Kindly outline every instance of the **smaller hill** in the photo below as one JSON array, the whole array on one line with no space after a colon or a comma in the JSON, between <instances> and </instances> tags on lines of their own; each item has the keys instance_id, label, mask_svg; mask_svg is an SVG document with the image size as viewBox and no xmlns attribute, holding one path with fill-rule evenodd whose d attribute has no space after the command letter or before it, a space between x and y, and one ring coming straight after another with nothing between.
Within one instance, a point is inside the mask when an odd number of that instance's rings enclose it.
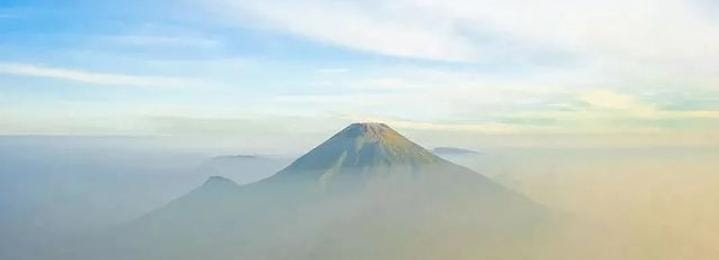
<instances>
[{"instance_id":1,"label":"smaller hill","mask_svg":"<svg viewBox=\"0 0 719 260\"><path fill-rule=\"evenodd\" d=\"M473 150L461 148L453 147L437 147L433 149L432 148L432 153L439 155L458 155L475 154L479 154L479 152Z\"/></svg>"}]
</instances>

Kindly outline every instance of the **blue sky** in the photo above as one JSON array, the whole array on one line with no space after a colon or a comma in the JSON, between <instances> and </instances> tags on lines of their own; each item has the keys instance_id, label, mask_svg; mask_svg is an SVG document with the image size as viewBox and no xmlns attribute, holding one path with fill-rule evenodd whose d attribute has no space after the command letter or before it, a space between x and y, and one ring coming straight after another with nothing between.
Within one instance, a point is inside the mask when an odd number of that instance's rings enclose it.
<instances>
[{"instance_id":1,"label":"blue sky","mask_svg":"<svg viewBox=\"0 0 719 260\"><path fill-rule=\"evenodd\" d=\"M441 1L256 1L5 1L0 2L0 134L122 135L248 135L327 132L354 121L383 121L407 131L439 136L497 134L566 134L706 136L719 130L719 24L716 14L719 8L710 1L663 0L553 1Z\"/></svg>"}]
</instances>

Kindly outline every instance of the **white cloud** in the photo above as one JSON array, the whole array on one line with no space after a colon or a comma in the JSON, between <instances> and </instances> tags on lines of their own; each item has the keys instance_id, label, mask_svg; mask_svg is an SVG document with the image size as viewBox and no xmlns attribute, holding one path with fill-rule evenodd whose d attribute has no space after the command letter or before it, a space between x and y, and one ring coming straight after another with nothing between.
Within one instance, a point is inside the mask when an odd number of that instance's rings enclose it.
<instances>
[{"instance_id":1,"label":"white cloud","mask_svg":"<svg viewBox=\"0 0 719 260\"><path fill-rule=\"evenodd\" d=\"M316 1L219 1L223 4L216 8L233 13L229 15L236 17L237 12L245 14L261 24L280 30L307 37L314 40L348 48L392 56L443 60L466 61L471 60L477 56L475 47L462 36L455 33L450 21L435 22L416 15L410 15L404 12L412 10L399 10L399 14L392 11L385 12L379 8L385 4L374 7L370 4L364 4L356 2Z\"/></svg>"},{"instance_id":2,"label":"white cloud","mask_svg":"<svg viewBox=\"0 0 719 260\"><path fill-rule=\"evenodd\" d=\"M497 51L512 45L553 48L585 54L609 55L639 59L706 59L708 55L714 57L719 56L719 27L698 2L683 0L607 0L603 1L575 0L532 1L516 0L495 1L489 0L472 1L460 0L433 1L419 0L379 1L331 1L327 0L289 1L266 0L262 1L219 1L222 7L232 7L229 11L252 17L261 23L277 29L336 45L388 55L445 60L474 60L492 55L489 51ZM501 45L491 44L499 40Z\"/></svg>"},{"instance_id":3,"label":"white cloud","mask_svg":"<svg viewBox=\"0 0 719 260\"><path fill-rule=\"evenodd\" d=\"M537 1L515 0L479 0L475 1L459 0L333 1L327 0L289 1L272 0L254 1L214 0L210 7L224 12L240 26L253 26L298 35L314 41L355 50L398 57L487 64L491 66L541 68L564 62L572 62L568 70L583 69L592 73L594 83L615 84L611 87L672 87L717 89L719 82L719 21L708 12L704 2L695 0L550 0Z\"/></svg>"},{"instance_id":4,"label":"white cloud","mask_svg":"<svg viewBox=\"0 0 719 260\"><path fill-rule=\"evenodd\" d=\"M8 63L0 63L0 74L48 78L74 81L92 84L103 85L128 86L149 87L170 87L185 86L193 84L193 80L173 77L144 76L110 73L103 73L81 70L40 66L28 64Z\"/></svg>"},{"instance_id":5,"label":"white cloud","mask_svg":"<svg viewBox=\"0 0 719 260\"><path fill-rule=\"evenodd\" d=\"M641 103L633 97L628 95L624 95L608 90L592 90L580 94L578 98L595 108L622 110L649 111L655 111L654 107Z\"/></svg>"},{"instance_id":6,"label":"white cloud","mask_svg":"<svg viewBox=\"0 0 719 260\"><path fill-rule=\"evenodd\" d=\"M643 90L623 90L619 88L610 88L600 82L584 82L582 72L566 73L553 73L549 71L524 78L506 77L489 74L467 72L419 69L388 69L373 77L348 78L333 83L348 86L351 91L331 94L305 94L278 96L268 103L268 110L280 107L293 107L292 111L306 115L321 114L350 115L346 117L352 120L390 122L403 128L414 129L453 130L483 133L649 133L673 131L680 129L715 129L719 125L710 122L719 118L719 111L697 109L689 110L674 110L658 106L651 95L647 96Z\"/></svg>"},{"instance_id":7,"label":"white cloud","mask_svg":"<svg viewBox=\"0 0 719 260\"><path fill-rule=\"evenodd\" d=\"M671 121L687 121L688 127L715 128L716 124L707 123L718 115L716 111L666 111L640 96L653 90L671 92L716 89L719 84L719 21L704 10L701 2L690 0L541 0L537 1L515 0L458 0L334 1L324 0L296 1L230 1L216 0L216 4L235 17L240 17L243 26L255 26L289 33L327 44L384 55L409 58L501 65L507 60L526 61L531 73L526 73L525 68L509 69L509 75L463 67L461 71L414 68L404 71L383 68L383 72L345 79L326 79L329 94L288 96L273 99L272 106L294 106L314 112L326 111L372 118L406 118L414 126L449 125L457 129L528 129L534 120L554 122L538 130L565 131L602 131L609 132L666 130L675 127ZM566 57L572 66L548 66L531 59L536 53L562 56L546 58L552 61ZM337 86L345 86L348 93L338 93ZM484 122L507 119L503 122Z\"/></svg>"},{"instance_id":8,"label":"white cloud","mask_svg":"<svg viewBox=\"0 0 719 260\"><path fill-rule=\"evenodd\" d=\"M464 64L416 63L409 61L386 63L384 59L366 61L344 60L340 63L302 64L288 69L271 57L262 57L254 64L225 64L187 60L153 61L150 65L170 71L180 68L196 68L192 73L209 79L233 75L227 82L236 80L238 66L260 65L243 75L258 94L256 98L240 88L210 94L203 100L181 109L169 109L163 113L174 115L223 111L223 116L255 111L263 115L298 115L307 117L349 115L349 119L379 119L408 128L425 129L453 129L494 132L535 131L626 131L633 129L664 127L652 121L691 120L706 122L719 118L719 113L706 107L683 111L671 111L642 98L643 93L654 91L701 93L697 88L710 89L719 87L719 22L692 0L502 0L446 0L342 1L320 0L292 1L270 0L212 0L212 7L226 12L235 25L292 34L323 44L388 56L458 62ZM182 86L195 83L181 78L131 75L22 64L0 63L0 73L76 81L101 85L152 86ZM212 47L222 44L179 29L151 28L108 39L118 43L137 45ZM567 58L563 66L547 66L532 59L537 54L549 54L550 63ZM253 100L251 105L238 101L219 106L217 100L235 98ZM617 121L633 121L646 125L617 126ZM532 124L549 118L554 124ZM311 89L301 88L314 81ZM519 60L521 68L512 67Z\"/></svg>"}]
</instances>

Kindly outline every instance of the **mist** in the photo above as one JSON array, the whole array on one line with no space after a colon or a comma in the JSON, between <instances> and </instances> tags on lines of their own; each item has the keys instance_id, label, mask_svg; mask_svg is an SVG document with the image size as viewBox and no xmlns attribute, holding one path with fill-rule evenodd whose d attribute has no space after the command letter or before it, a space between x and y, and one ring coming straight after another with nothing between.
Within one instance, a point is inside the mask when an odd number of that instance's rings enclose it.
<instances>
[{"instance_id":1,"label":"mist","mask_svg":"<svg viewBox=\"0 0 719 260\"><path fill-rule=\"evenodd\" d=\"M227 172L227 162L217 163L215 157L235 154L225 154L226 150L214 148L201 149L194 146L179 146L160 138L126 137L21 136L0 136L0 224L0 259L34 259L34 254L64 241L97 233L140 217L195 188L211 175L223 175L231 177L240 183L251 182L270 175L285 165L289 159L272 155L255 160L228 162L238 167L236 171Z\"/></svg>"},{"instance_id":2,"label":"mist","mask_svg":"<svg viewBox=\"0 0 719 260\"><path fill-rule=\"evenodd\" d=\"M423 222L424 232L437 232L442 235L424 241L397 234L381 234L381 230L347 226L355 222L324 224L340 216L358 214L368 206L346 198L326 201L332 211L313 212L314 221L300 226L287 225L288 236L280 241L253 234L254 247L233 246L230 239L220 247L228 250L205 255L207 247L199 249L187 258L202 257L221 259L238 254L237 250L254 248L260 258L262 250L281 248L273 258L280 259L293 258L281 252L302 252L311 246L301 241L314 241L309 237L292 236L292 232L337 240L356 240L345 245L357 246L365 239L381 236L388 240L405 240L404 247L386 251L384 255L366 254L365 247L351 248L335 247L336 252L324 254L342 258L398 258L436 259L440 258L473 259L480 257L491 259L713 259L719 252L715 245L719 242L719 180L719 151L714 148L669 147L615 148L494 147L490 148L475 147L479 154L447 155L443 158L474 170L557 213L552 227L539 229L518 239L488 241ZM107 237L107 230L117 231L134 221L201 186L211 176L224 176L239 184L251 183L269 177L287 165L297 155L271 155L232 153L226 149L183 147L147 138L4 137L0 141L0 213L0 259L33 259L56 258L58 248L79 248L91 252L81 240L88 237ZM398 219L397 223L421 225L421 220ZM216 229L234 230L217 222ZM267 211L278 210L279 206L267 205ZM304 258L312 258L312 251L304 251ZM209 241L218 241L217 237L200 237ZM169 241L167 247L182 247Z\"/></svg>"},{"instance_id":3,"label":"mist","mask_svg":"<svg viewBox=\"0 0 719 260\"><path fill-rule=\"evenodd\" d=\"M559 257L568 253L568 258L579 256L583 259L712 259L719 255L719 249L715 246L719 241L719 224L715 221L719 216L719 154L716 148L667 147L613 148L573 148L559 149L535 147L531 148L496 148L479 155L447 157L454 161L472 168L550 207L572 215L572 229L566 238L547 237L546 241L557 244L546 247Z\"/></svg>"}]
</instances>

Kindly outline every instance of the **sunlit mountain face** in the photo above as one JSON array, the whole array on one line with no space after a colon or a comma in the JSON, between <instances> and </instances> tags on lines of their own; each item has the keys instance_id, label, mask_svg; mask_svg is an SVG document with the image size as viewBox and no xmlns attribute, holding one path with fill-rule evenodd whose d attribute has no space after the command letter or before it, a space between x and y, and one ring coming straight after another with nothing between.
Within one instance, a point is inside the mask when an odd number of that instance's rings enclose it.
<instances>
[{"instance_id":1,"label":"sunlit mountain face","mask_svg":"<svg viewBox=\"0 0 719 260\"><path fill-rule=\"evenodd\" d=\"M383 182L391 179L406 178L420 178L427 174L429 169L445 166L447 162L407 139L394 130L383 124L373 123L359 123L350 125L320 145L301 157L274 176L266 180L266 182L309 182L323 189L330 189L343 190L353 186L364 186L374 182Z\"/></svg>"},{"instance_id":2,"label":"sunlit mountain face","mask_svg":"<svg viewBox=\"0 0 719 260\"><path fill-rule=\"evenodd\" d=\"M527 243L548 226L551 211L515 192L509 190L478 173L440 158L383 124L361 123L348 126L271 177L243 186L223 177L211 177L202 185L186 195L108 234L100 234L89 243L78 247L93 249L72 251L62 257L87 259L101 255L108 259L318 259L385 259L408 258L431 259L446 257L474 259L518 243ZM530 247L512 251L512 255L532 254Z\"/></svg>"}]
</instances>

